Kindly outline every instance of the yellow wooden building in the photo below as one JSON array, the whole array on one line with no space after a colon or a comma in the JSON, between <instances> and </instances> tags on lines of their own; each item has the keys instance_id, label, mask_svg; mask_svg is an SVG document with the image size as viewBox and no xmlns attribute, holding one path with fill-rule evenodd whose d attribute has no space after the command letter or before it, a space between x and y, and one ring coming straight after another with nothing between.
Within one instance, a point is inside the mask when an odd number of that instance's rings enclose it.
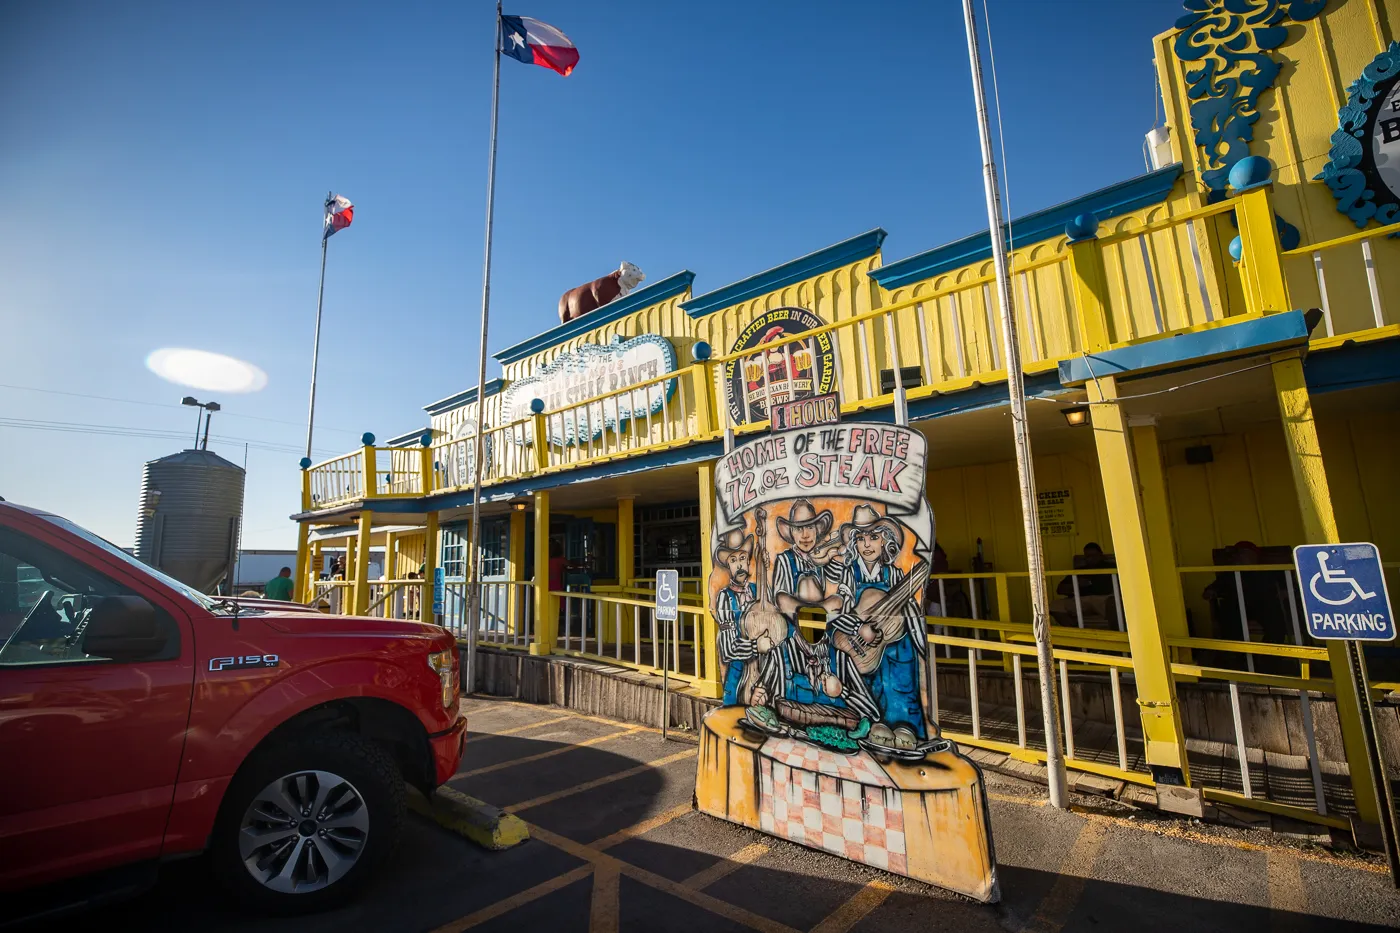
<instances>
[{"instance_id":1,"label":"yellow wooden building","mask_svg":"<svg viewBox=\"0 0 1400 933\"><path fill-rule=\"evenodd\" d=\"M1175 28L1152 39L1166 122L1147 136L1153 169L1009 223L1010 266L1024 366L1070 768L1132 785L1187 782L1209 802L1345 828L1353 816L1377 819L1360 739L1357 697L1341 676L1341 655L1305 635L1288 550L1301 542L1374 541L1400 586L1400 498L1395 491L1400 430L1400 0L1251 0L1242 16L1219 0L1193 0ZM943 555L930 586L928 623L943 734L1026 761L1043 758L1030 638L1028 585L988 231L889 262L878 228L701 295L687 270L653 282L582 318L495 353L502 374L481 388L483 614L476 637L491 650L597 658L646 672L666 668L696 696L719 695L713 621L696 594L682 606L682 643L662 657L646 591L656 569L677 567L695 594L708 571L714 465L727 437L766 431L769 405L806 394L838 392L844 417L892 421L897 398L930 443L928 487ZM349 612L429 618L462 630L478 389L428 405L429 427L304 468L299 595ZM1369 653L1377 698L1394 688L1400 665L1385 647ZM310 573L326 546L347 549L343 580ZM386 552L384 579L368 579L369 552ZM1091 542L1107 556L1100 565L1084 554Z\"/></svg>"}]
</instances>

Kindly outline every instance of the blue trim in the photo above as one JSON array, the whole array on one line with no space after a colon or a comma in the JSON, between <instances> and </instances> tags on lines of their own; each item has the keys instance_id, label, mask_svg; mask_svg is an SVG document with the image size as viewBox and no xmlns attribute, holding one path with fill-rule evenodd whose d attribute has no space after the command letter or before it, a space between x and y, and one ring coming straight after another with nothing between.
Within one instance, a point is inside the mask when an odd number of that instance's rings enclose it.
<instances>
[{"instance_id":1,"label":"blue trim","mask_svg":"<svg viewBox=\"0 0 1400 933\"><path fill-rule=\"evenodd\" d=\"M872 255L879 250L887 234L882 228L876 228L720 288L682 302L681 306L691 318L698 318L838 268Z\"/></svg>"},{"instance_id":2,"label":"blue trim","mask_svg":"<svg viewBox=\"0 0 1400 933\"><path fill-rule=\"evenodd\" d=\"M572 321L560 325L494 354L493 358L504 365L517 361L540 350L549 348L578 335L615 321L628 314L668 299L690 288L696 274L687 270L672 275L655 283L632 292Z\"/></svg>"},{"instance_id":3,"label":"blue trim","mask_svg":"<svg viewBox=\"0 0 1400 933\"><path fill-rule=\"evenodd\" d=\"M1336 349L1310 353L1304 361L1304 372L1310 392L1320 393L1400 382L1400 340L1391 339L1362 344L1350 343Z\"/></svg>"},{"instance_id":4,"label":"blue trim","mask_svg":"<svg viewBox=\"0 0 1400 933\"><path fill-rule=\"evenodd\" d=\"M432 429L425 426L405 433L389 439L385 441L385 446L393 447L408 446L419 446L422 435Z\"/></svg>"},{"instance_id":5,"label":"blue trim","mask_svg":"<svg viewBox=\"0 0 1400 933\"><path fill-rule=\"evenodd\" d=\"M432 415L436 415L476 401L477 395L476 386L425 406L423 410ZM487 381L485 385L485 397L488 398L500 392L506 384L504 379L498 377Z\"/></svg>"},{"instance_id":6,"label":"blue trim","mask_svg":"<svg viewBox=\"0 0 1400 933\"><path fill-rule=\"evenodd\" d=\"M1308 330L1302 311L1291 311L1224 325L1206 330L1176 335L1059 362L1058 378L1064 386L1080 385L1095 377L1117 376L1165 368L1188 362L1197 364L1220 358L1257 353L1267 349L1308 343Z\"/></svg>"},{"instance_id":7,"label":"blue trim","mask_svg":"<svg viewBox=\"0 0 1400 933\"><path fill-rule=\"evenodd\" d=\"M1013 220L1010 225L1011 237L1021 246L1064 235L1066 226L1080 214L1091 213L1100 222L1165 200L1184 169L1180 162L1090 193L1077 198ZM925 280L939 274L990 258L992 254L990 231L984 231L888 264L870 274L884 289L891 290Z\"/></svg>"},{"instance_id":8,"label":"blue trim","mask_svg":"<svg viewBox=\"0 0 1400 933\"><path fill-rule=\"evenodd\" d=\"M508 501L540 491L601 479L650 471L663 467L696 463L717 458L723 454L722 441L712 441L622 461L604 463L566 472L526 478L485 489L482 502ZM364 509L378 513L417 514L471 505L472 492L458 491L425 498L388 500L375 499L346 504L331 510L294 514L292 520L322 522L331 517L349 517ZM1006 383L995 383L953 393L933 395L910 403L911 422L1006 405L1010 402ZM1027 397L1052 398L1065 392L1054 372L1027 376L1025 383ZM893 408L886 406L880 409L849 415L846 420L858 420L876 423L893 423Z\"/></svg>"}]
</instances>

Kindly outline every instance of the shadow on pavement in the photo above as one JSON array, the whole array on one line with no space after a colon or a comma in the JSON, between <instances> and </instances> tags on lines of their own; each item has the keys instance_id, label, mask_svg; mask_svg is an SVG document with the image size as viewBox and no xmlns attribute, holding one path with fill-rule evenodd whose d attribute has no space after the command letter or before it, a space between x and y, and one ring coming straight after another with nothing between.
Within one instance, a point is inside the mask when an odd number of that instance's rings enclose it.
<instances>
[{"instance_id":1,"label":"shadow on pavement","mask_svg":"<svg viewBox=\"0 0 1400 933\"><path fill-rule=\"evenodd\" d=\"M615 929L675 933L753 929L753 917L766 918L769 929L810 930L877 879L895 888L848 930L889 931L1128 930L1134 933L1273 929L1344 931L1383 928L1157 891L1151 885L1068 878L1036 868L1004 864L999 868L1003 903L990 907L693 813L686 813L652 832L611 845L604 856L624 863L616 897ZM42 929L113 929L342 933L433 930L554 880L548 891L470 928L485 931L589 931L595 878L586 860L536 839L503 853L487 852L416 815L408 814L398 853L354 902L336 911L295 918L266 918L242 912L213 880L206 858L165 865L158 886L132 901L46 925ZM459 789L502 806L548 796L658 758L657 747L681 752L688 746L641 733L636 741L649 742L650 754L641 759L596 747L584 747L472 776L471 771L564 749L569 743L510 736L474 735L464 777L451 782ZM691 801L695 758L683 757L665 768L651 769L522 811L524 820L585 846ZM766 845L767 852L751 864L721 865L742 849ZM685 898L675 889L701 872L711 876L701 893Z\"/></svg>"}]
</instances>

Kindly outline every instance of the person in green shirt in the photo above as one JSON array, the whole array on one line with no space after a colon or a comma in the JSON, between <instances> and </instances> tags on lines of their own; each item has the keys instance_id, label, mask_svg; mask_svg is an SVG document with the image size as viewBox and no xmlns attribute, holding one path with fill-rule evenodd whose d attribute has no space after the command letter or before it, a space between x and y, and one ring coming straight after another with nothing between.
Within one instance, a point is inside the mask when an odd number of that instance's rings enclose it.
<instances>
[{"instance_id":1,"label":"person in green shirt","mask_svg":"<svg viewBox=\"0 0 1400 933\"><path fill-rule=\"evenodd\" d=\"M282 567L279 575L266 583L264 594L265 598L274 600L287 601L292 600L294 586L291 577L291 567Z\"/></svg>"}]
</instances>

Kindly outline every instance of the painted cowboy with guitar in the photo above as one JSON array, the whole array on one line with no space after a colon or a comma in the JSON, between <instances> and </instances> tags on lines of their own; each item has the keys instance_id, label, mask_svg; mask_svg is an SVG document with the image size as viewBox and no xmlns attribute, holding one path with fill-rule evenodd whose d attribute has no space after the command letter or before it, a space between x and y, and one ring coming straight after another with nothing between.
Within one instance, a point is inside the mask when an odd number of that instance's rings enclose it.
<instances>
[{"instance_id":1,"label":"painted cowboy with guitar","mask_svg":"<svg viewBox=\"0 0 1400 933\"><path fill-rule=\"evenodd\" d=\"M839 531L845 558L838 590L842 611L830 619L831 641L855 666L879 709L881 720L896 731L906 730L922 740L926 734L920 691L920 646L925 633L920 597L929 572L927 562L919 561L908 576L894 564L904 545L903 527L868 504L860 504Z\"/></svg>"}]
</instances>

